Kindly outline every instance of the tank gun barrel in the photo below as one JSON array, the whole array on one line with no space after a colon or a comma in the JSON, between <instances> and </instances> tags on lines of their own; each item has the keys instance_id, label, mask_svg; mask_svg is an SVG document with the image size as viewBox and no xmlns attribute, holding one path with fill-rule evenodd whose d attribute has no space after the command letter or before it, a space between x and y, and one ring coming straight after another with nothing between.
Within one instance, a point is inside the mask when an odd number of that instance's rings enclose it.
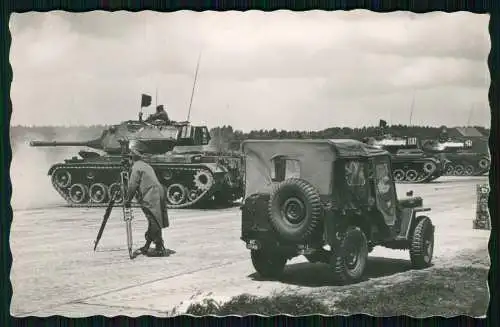
<instances>
[{"instance_id":1,"label":"tank gun barrel","mask_svg":"<svg viewBox=\"0 0 500 327\"><path fill-rule=\"evenodd\" d=\"M78 146L82 147L85 146L95 148L100 148L99 144L96 139L91 141L85 141L81 142L77 141L30 141L30 146L35 147L53 147L72 146Z\"/></svg>"}]
</instances>

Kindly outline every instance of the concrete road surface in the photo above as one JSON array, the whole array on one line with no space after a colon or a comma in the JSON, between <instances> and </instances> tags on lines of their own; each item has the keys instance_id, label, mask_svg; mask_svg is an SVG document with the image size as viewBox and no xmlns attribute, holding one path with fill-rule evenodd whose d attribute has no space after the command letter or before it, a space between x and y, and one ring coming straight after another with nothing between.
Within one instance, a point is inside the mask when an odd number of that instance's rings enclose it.
<instances>
[{"instance_id":1,"label":"concrete road surface","mask_svg":"<svg viewBox=\"0 0 500 327\"><path fill-rule=\"evenodd\" d=\"M97 250L93 253L93 244L104 213L104 209L73 209L65 207L15 211L11 233L11 248L13 259L11 278L13 290L11 313L16 316L32 315L37 316L60 315L75 317L93 315L126 315L133 316L144 315L167 316L174 308L181 313L189 303L208 297L223 299L246 292L257 295L269 295L276 290L309 291L321 286L336 287L328 279L328 268L320 264L308 264L302 256L289 262L282 281L258 281L249 258L249 252L240 239L240 212L238 207L221 210L170 210L171 227L163 232L167 247L177 252L167 258L150 258L142 256L130 261L127 251L125 229L119 208L114 209ZM413 189L415 194L423 197L425 205L434 209L430 214L436 227L435 266L472 264L464 253L480 249L486 251L490 232L471 229L476 207L476 183L488 183L486 177L443 177L433 183L425 185L398 185L398 193L401 198L407 190ZM372 253L367 274L371 280L364 287L373 287L374 283L389 278L397 282L397 277L411 276L408 252L377 248ZM135 249L143 245L146 222L140 210L134 209L133 233Z\"/></svg>"}]
</instances>

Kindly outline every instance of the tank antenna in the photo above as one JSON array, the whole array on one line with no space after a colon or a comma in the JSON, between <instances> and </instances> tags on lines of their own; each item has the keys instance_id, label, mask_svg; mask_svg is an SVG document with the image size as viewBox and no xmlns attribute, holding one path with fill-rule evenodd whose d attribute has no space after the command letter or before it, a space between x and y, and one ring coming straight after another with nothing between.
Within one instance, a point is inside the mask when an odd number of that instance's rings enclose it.
<instances>
[{"instance_id":1,"label":"tank antenna","mask_svg":"<svg viewBox=\"0 0 500 327\"><path fill-rule=\"evenodd\" d=\"M191 110L194 93L195 87L197 80L197 78L199 66L201 55L201 50L198 57L198 59L195 74L194 80L191 97L188 111L187 120L188 122L190 118L190 116Z\"/></svg>"},{"instance_id":2,"label":"tank antenna","mask_svg":"<svg viewBox=\"0 0 500 327\"><path fill-rule=\"evenodd\" d=\"M409 125L412 126L412 120L414 107L415 97L415 92L413 92L411 107L410 108L410 112Z\"/></svg>"},{"instance_id":3,"label":"tank antenna","mask_svg":"<svg viewBox=\"0 0 500 327\"><path fill-rule=\"evenodd\" d=\"M158 104L158 87L156 87L155 100L155 109L157 108Z\"/></svg>"},{"instance_id":4,"label":"tank antenna","mask_svg":"<svg viewBox=\"0 0 500 327\"><path fill-rule=\"evenodd\" d=\"M469 112L467 123L467 127L471 126L470 125L471 119L472 119L472 115L475 109L475 105L473 104L472 104L470 109Z\"/></svg>"}]
</instances>

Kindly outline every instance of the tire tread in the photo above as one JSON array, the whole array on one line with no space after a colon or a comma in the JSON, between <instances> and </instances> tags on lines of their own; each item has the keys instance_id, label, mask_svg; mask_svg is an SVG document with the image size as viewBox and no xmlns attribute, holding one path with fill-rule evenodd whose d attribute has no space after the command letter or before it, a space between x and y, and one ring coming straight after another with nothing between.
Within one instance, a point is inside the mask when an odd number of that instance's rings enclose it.
<instances>
[{"instance_id":1,"label":"tire tread","mask_svg":"<svg viewBox=\"0 0 500 327\"><path fill-rule=\"evenodd\" d=\"M301 234L300 239L292 238L296 241L302 241L314 233L321 220L321 214L322 208L320 195L316 188L309 183L299 178L290 178L276 185L269 200L268 211L270 222L274 229L284 237L291 238L286 235L282 235L276 226L277 224L276 220L279 219L273 213L273 204L275 197L283 187L294 186L300 189L304 193L304 197L310 201L309 203L311 207L311 220L307 227L307 229Z\"/></svg>"},{"instance_id":2,"label":"tire tread","mask_svg":"<svg viewBox=\"0 0 500 327\"><path fill-rule=\"evenodd\" d=\"M429 218L424 216L419 219L413 233L410 244L410 258L413 266L417 268L425 268L429 266L423 259L425 253L424 234L426 232L426 228L432 228L432 224Z\"/></svg>"}]
</instances>

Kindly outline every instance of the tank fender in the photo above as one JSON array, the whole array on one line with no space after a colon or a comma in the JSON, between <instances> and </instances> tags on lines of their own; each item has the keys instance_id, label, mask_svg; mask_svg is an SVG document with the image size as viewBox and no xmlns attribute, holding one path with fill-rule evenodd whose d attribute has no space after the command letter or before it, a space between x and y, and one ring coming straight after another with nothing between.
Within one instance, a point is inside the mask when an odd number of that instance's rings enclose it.
<instances>
[{"instance_id":1,"label":"tank fender","mask_svg":"<svg viewBox=\"0 0 500 327\"><path fill-rule=\"evenodd\" d=\"M226 167L219 164L219 165L215 163L203 163L202 165L209 169L214 174L221 174L228 173L228 169Z\"/></svg>"},{"instance_id":2,"label":"tank fender","mask_svg":"<svg viewBox=\"0 0 500 327\"><path fill-rule=\"evenodd\" d=\"M47 174L50 176L50 174L51 176L57 167L58 169L58 167L54 165L55 166L51 166L49 169Z\"/></svg>"},{"instance_id":3,"label":"tank fender","mask_svg":"<svg viewBox=\"0 0 500 327\"><path fill-rule=\"evenodd\" d=\"M224 166L219 165L215 167L215 171L213 172L218 173L227 173L230 171Z\"/></svg>"}]
</instances>

